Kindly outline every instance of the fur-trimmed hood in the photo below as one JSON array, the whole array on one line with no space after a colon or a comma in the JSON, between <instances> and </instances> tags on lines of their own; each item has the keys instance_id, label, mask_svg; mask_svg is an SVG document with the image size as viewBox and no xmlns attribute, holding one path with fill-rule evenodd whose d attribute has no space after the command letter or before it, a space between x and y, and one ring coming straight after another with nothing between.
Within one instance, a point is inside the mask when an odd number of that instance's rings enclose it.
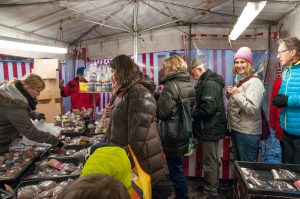
<instances>
[{"instance_id":1,"label":"fur-trimmed hood","mask_svg":"<svg viewBox=\"0 0 300 199\"><path fill-rule=\"evenodd\" d=\"M29 106L27 99L25 98L21 92L15 87L16 81L11 81L9 82L5 82L1 84L0 85L0 106L15 108L28 108Z\"/></svg>"}]
</instances>

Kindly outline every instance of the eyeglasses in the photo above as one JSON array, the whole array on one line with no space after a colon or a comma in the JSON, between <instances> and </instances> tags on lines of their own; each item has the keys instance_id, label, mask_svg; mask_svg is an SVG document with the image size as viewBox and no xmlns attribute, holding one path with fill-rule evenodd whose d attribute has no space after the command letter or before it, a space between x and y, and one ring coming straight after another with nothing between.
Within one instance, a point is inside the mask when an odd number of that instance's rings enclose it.
<instances>
[{"instance_id":1,"label":"eyeglasses","mask_svg":"<svg viewBox=\"0 0 300 199\"><path fill-rule=\"evenodd\" d=\"M279 55L290 50L286 49L284 50L278 51L278 55Z\"/></svg>"}]
</instances>

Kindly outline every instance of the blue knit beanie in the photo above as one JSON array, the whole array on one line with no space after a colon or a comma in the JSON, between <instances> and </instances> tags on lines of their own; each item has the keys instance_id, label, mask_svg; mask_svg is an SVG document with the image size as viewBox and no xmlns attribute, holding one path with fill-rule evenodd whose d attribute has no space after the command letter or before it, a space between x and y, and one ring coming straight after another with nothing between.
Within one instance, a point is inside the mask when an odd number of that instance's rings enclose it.
<instances>
[{"instance_id":1,"label":"blue knit beanie","mask_svg":"<svg viewBox=\"0 0 300 199\"><path fill-rule=\"evenodd\" d=\"M79 67L77 70L77 76L78 74L83 75L84 73L85 68L83 67Z\"/></svg>"}]
</instances>

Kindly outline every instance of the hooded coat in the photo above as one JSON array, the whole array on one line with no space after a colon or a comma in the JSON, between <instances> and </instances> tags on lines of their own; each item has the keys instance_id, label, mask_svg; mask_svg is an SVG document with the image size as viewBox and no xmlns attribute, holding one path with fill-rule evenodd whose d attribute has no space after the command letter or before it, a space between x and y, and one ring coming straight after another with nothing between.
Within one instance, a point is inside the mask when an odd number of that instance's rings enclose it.
<instances>
[{"instance_id":1,"label":"hooded coat","mask_svg":"<svg viewBox=\"0 0 300 199\"><path fill-rule=\"evenodd\" d=\"M116 95L122 92L126 93L115 99L119 100L114 105L111 112L111 120L109 136L109 140L112 144L126 148L129 143L141 166L147 173L151 175L152 186L154 186L165 179L163 160L163 151L161 142L156 125L156 103L152 94L156 87L153 81L144 76L142 77L137 77L133 82L128 85L123 85L116 91Z\"/></svg>"},{"instance_id":2,"label":"hooded coat","mask_svg":"<svg viewBox=\"0 0 300 199\"><path fill-rule=\"evenodd\" d=\"M215 73L210 70L205 71L199 79L197 84L195 88L196 90L196 106L195 110L193 114L194 120L193 126L194 134L198 139L205 141L215 141L224 137L226 133L227 125L225 110L224 104L223 89L225 85L223 78L219 75Z\"/></svg>"},{"instance_id":3,"label":"hooded coat","mask_svg":"<svg viewBox=\"0 0 300 199\"><path fill-rule=\"evenodd\" d=\"M113 177L122 182L127 189L129 194L131 195L131 166L129 158L125 150L122 148L114 146L106 146L98 148L90 155L90 156L85 163L85 164L81 172L81 176L83 176L93 174L105 174Z\"/></svg>"},{"instance_id":4,"label":"hooded coat","mask_svg":"<svg viewBox=\"0 0 300 199\"><path fill-rule=\"evenodd\" d=\"M57 145L59 142L58 138L51 134L43 131L37 130L30 120L30 112L35 108L35 104L29 103L33 100L30 96L25 90L21 82L19 81L14 81L12 82L7 82L0 85L0 142L0 154L3 153L8 152L10 144L21 134L33 141L55 145ZM16 85L20 85L17 89Z\"/></svg>"}]
</instances>

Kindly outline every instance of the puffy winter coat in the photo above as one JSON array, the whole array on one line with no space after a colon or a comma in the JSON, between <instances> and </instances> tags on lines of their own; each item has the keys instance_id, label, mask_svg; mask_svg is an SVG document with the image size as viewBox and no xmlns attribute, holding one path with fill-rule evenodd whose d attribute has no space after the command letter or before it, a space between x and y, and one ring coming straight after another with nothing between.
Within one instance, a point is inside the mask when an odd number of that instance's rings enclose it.
<instances>
[{"instance_id":1,"label":"puffy winter coat","mask_svg":"<svg viewBox=\"0 0 300 199\"><path fill-rule=\"evenodd\" d=\"M282 140L283 131L280 125L280 116L281 108L278 108L272 104L272 100L274 96L278 94L281 84L282 79L280 78L282 77L278 77L274 82L273 84L271 96L270 103L269 116L269 120L270 126L275 132L275 136L278 140Z\"/></svg>"},{"instance_id":2,"label":"puffy winter coat","mask_svg":"<svg viewBox=\"0 0 300 199\"><path fill-rule=\"evenodd\" d=\"M287 68L282 75L282 82L279 93L288 96L288 102L287 107L282 108L282 110L280 116L280 123L282 128L290 134L295 135L300 135L300 80L300 61L298 61L295 65L287 67Z\"/></svg>"},{"instance_id":3,"label":"puffy winter coat","mask_svg":"<svg viewBox=\"0 0 300 199\"><path fill-rule=\"evenodd\" d=\"M0 148L0 154L3 153L8 152L9 146L13 141L16 138L21 134L33 141L44 143L48 143L53 145L57 145L59 141L55 136L47 132L41 131L36 129L32 123L29 116L31 109L29 106L28 99L22 94L18 88L16 88L16 83L21 84L21 82L19 81L3 83L0 87Z\"/></svg>"},{"instance_id":4,"label":"puffy winter coat","mask_svg":"<svg viewBox=\"0 0 300 199\"><path fill-rule=\"evenodd\" d=\"M77 77L66 84L66 86L61 89L61 96L64 97L71 96L71 109L77 109L81 110L83 108L87 108L85 109L92 108L93 108L93 99L91 94L89 93L80 93L79 86L79 82Z\"/></svg>"},{"instance_id":5,"label":"puffy winter coat","mask_svg":"<svg viewBox=\"0 0 300 199\"><path fill-rule=\"evenodd\" d=\"M195 99L196 94L195 90L193 86L190 82L190 76L188 72L176 72L174 73L170 73L166 75L161 78L161 82L164 86L159 98L158 103L158 118L164 121L169 120L173 117L179 116L180 113L177 100L179 99L178 92L179 92L181 99L188 99L190 106L192 112L196 103L196 97ZM176 143L176 147L173 143L169 143L165 140L163 140L163 145L164 151L167 156L181 157L187 152L189 143L187 142L180 143ZM178 89L177 91L172 83L176 85Z\"/></svg>"},{"instance_id":6,"label":"puffy winter coat","mask_svg":"<svg viewBox=\"0 0 300 199\"><path fill-rule=\"evenodd\" d=\"M227 122L225 113L223 88L225 84L223 78L210 70L208 70L203 74L201 75L196 86L196 108L193 115L194 117L194 135L201 140L208 141L214 141L220 139L224 137L227 129Z\"/></svg>"},{"instance_id":7,"label":"puffy winter coat","mask_svg":"<svg viewBox=\"0 0 300 199\"><path fill-rule=\"evenodd\" d=\"M152 93L154 92L155 86L154 81L147 79L140 79L133 81L135 82L129 85L124 85L118 89L116 93L117 95L121 92L125 92L125 94L121 96L115 104L111 112L111 122L109 136L110 142L118 146L127 147L128 143L130 145L143 169L151 175L152 186L154 186L165 178L163 163L163 151L155 120L156 116L156 103Z\"/></svg>"}]
</instances>

